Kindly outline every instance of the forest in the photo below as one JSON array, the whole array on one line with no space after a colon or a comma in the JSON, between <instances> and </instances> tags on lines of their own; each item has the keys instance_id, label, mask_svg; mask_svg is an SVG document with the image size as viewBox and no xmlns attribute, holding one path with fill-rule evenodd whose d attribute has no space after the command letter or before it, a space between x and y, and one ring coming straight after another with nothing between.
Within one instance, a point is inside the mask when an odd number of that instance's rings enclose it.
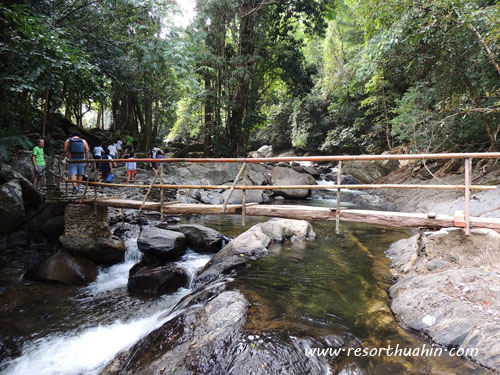
<instances>
[{"instance_id":1,"label":"forest","mask_svg":"<svg viewBox=\"0 0 500 375\"><path fill-rule=\"evenodd\" d=\"M94 126L103 125L106 112L111 120L107 131L112 137L133 134L142 150L165 140L202 143L205 156L242 156L264 144L272 144L275 153L293 149L298 152L314 154L349 154L391 152L411 153L430 152L498 151L500 130L500 5L497 1L429 0L196 0L194 17L187 27L177 25L174 18L182 11L175 1L147 0L13 0L0 3L0 102L0 154L33 141L31 133L54 139L50 124L65 117L65 126L83 127L85 114L92 111L98 115Z\"/></svg>"}]
</instances>

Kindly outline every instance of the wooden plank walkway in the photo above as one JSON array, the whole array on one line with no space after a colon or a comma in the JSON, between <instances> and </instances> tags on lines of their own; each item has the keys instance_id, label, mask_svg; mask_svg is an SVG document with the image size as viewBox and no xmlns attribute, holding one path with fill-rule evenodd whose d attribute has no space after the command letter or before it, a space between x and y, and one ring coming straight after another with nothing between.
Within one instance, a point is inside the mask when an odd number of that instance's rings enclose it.
<instances>
[{"instance_id":1,"label":"wooden plank walkway","mask_svg":"<svg viewBox=\"0 0 500 375\"><path fill-rule=\"evenodd\" d=\"M454 215L438 215L431 217L424 213L411 213L347 209L341 209L340 214L340 221L354 222L383 225L395 227L423 227L436 228L464 226L456 224ZM308 220L321 220L336 221L336 208L294 205L262 205L255 203L245 204L247 216L261 216ZM190 204L173 202L164 203L163 213L172 215L193 214L241 214L242 205L234 204L227 205L225 212L222 212L223 205ZM140 209L143 201L120 199L98 199L97 204L101 206L131 209ZM500 218L470 217L471 228L488 228L500 232ZM142 208L143 210L160 212L161 207L160 203L152 202L145 202ZM93 204L94 199L85 199L82 203Z\"/></svg>"}]
</instances>

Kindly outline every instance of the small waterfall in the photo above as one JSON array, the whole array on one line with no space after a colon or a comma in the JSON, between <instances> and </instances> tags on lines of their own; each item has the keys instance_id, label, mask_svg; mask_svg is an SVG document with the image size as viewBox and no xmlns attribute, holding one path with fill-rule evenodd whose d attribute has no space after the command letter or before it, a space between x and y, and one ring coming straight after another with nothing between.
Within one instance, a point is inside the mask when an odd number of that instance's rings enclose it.
<instances>
[{"instance_id":1,"label":"small waterfall","mask_svg":"<svg viewBox=\"0 0 500 375\"><path fill-rule=\"evenodd\" d=\"M97 278L94 282L88 285L86 289L92 295L96 295L126 286L128 281L128 273L131 267L140 260L140 252L137 246L137 239L127 239L125 242L126 250L124 262L110 267L101 269Z\"/></svg>"},{"instance_id":2,"label":"small waterfall","mask_svg":"<svg viewBox=\"0 0 500 375\"><path fill-rule=\"evenodd\" d=\"M199 254L189 249L183 257L182 257L180 261L176 263L179 267L183 268L189 276L190 282L190 289L195 277L197 272L205 266L212 257L212 255L206 254Z\"/></svg>"},{"instance_id":3,"label":"small waterfall","mask_svg":"<svg viewBox=\"0 0 500 375\"><path fill-rule=\"evenodd\" d=\"M93 325L70 331L50 335L38 340L30 342L24 345L21 356L8 362L4 368L2 374L9 375L26 375L35 373L42 375L90 375L97 374L119 352L128 348L150 332L174 317L169 311L185 296L190 293L191 289L181 288L176 293L162 296L148 304L144 304L142 308L131 314L127 309L119 312L119 318L110 323ZM127 239L126 244L126 253L124 262L108 268L101 268L97 280L81 290L83 298L79 299L87 304L96 303L101 300L115 301L110 299L112 294L116 298L132 298L127 294L126 287L130 268L140 260L140 253L137 247L137 239ZM200 269L211 259L212 255L196 253L189 249L184 256L175 264L187 270L192 282L196 273ZM177 311L175 315L181 312Z\"/></svg>"}]
</instances>

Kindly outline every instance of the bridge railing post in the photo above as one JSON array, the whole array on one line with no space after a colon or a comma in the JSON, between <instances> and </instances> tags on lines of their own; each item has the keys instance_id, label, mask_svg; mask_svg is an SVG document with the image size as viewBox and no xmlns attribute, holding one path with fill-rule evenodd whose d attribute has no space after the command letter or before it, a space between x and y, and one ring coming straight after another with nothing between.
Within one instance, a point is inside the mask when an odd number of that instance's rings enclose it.
<instances>
[{"instance_id":1,"label":"bridge railing post","mask_svg":"<svg viewBox=\"0 0 500 375\"><path fill-rule=\"evenodd\" d=\"M247 184L247 166L245 162L244 165L243 185L244 187L242 191L242 226L245 226L246 224L246 190L245 188Z\"/></svg>"},{"instance_id":2,"label":"bridge railing post","mask_svg":"<svg viewBox=\"0 0 500 375\"><path fill-rule=\"evenodd\" d=\"M470 198L471 172L472 159L468 158L466 159L465 160L465 172L464 170L465 178L465 233L467 236L470 235Z\"/></svg>"},{"instance_id":3,"label":"bridge railing post","mask_svg":"<svg viewBox=\"0 0 500 375\"><path fill-rule=\"evenodd\" d=\"M164 221L164 214L163 210L164 198L164 191L162 187L161 186L163 183L163 163L160 163L160 207L161 223L165 222Z\"/></svg>"},{"instance_id":4,"label":"bridge railing post","mask_svg":"<svg viewBox=\"0 0 500 375\"><path fill-rule=\"evenodd\" d=\"M339 187L337 190L336 215L336 232L338 233L340 230L340 206L341 194L341 190ZM341 185L342 177L342 161L338 161L337 181L337 185L339 186Z\"/></svg>"}]
</instances>

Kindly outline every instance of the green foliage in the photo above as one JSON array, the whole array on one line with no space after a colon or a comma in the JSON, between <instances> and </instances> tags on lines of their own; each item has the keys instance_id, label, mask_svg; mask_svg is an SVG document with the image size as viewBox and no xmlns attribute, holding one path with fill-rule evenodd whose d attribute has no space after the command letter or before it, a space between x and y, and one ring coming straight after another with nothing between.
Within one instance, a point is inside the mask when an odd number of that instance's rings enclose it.
<instances>
[{"instance_id":1,"label":"green foliage","mask_svg":"<svg viewBox=\"0 0 500 375\"><path fill-rule=\"evenodd\" d=\"M30 149L34 146L26 136L20 135L18 129L14 128L0 128L0 160L4 161L8 161L10 159L12 152L20 148L26 149Z\"/></svg>"}]
</instances>

